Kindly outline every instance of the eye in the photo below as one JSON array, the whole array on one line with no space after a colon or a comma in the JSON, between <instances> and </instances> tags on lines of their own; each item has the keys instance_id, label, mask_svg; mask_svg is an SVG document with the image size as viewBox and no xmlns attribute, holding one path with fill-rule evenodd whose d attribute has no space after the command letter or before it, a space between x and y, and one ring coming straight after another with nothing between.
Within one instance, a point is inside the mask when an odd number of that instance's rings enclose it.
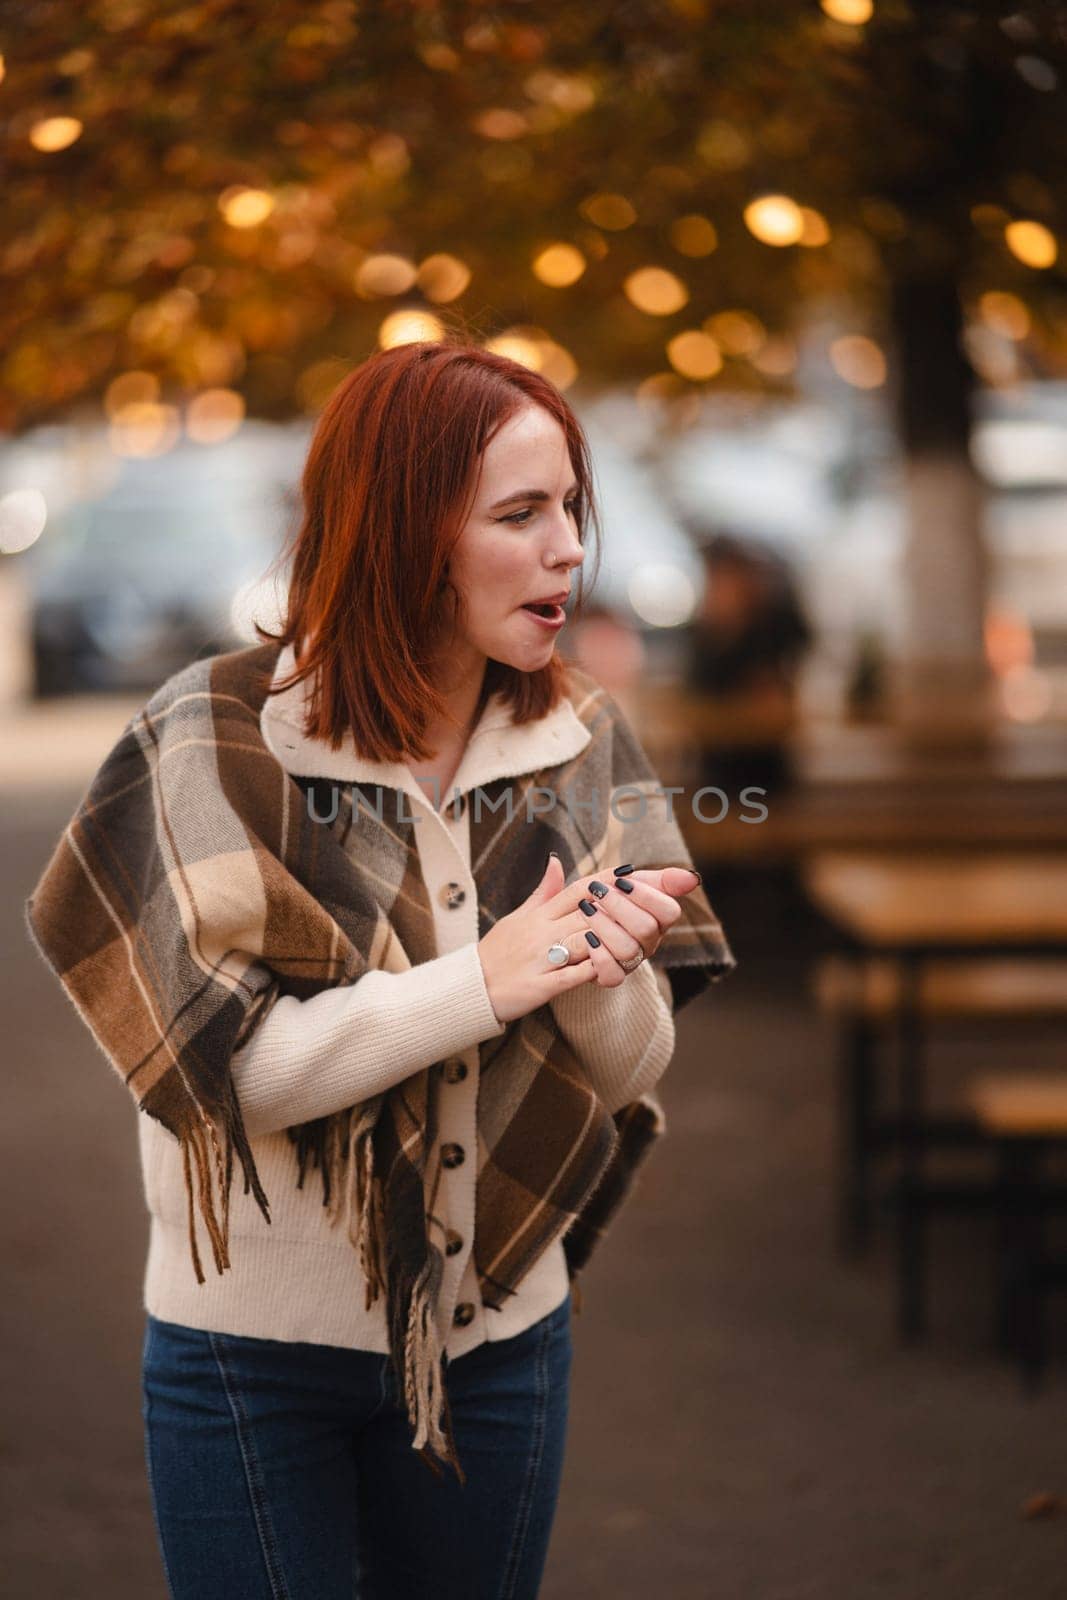
<instances>
[{"instance_id":1,"label":"eye","mask_svg":"<svg viewBox=\"0 0 1067 1600\"><path fill-rule=\"evenodd\" d=\"M511 523L518 526L525 526L533 514L533 508L527 507L498 519L499 521ZM565 509L572 515L577 516L580 505L580 497L574 497L565 502Z\"/></svg>"}]
</instances>

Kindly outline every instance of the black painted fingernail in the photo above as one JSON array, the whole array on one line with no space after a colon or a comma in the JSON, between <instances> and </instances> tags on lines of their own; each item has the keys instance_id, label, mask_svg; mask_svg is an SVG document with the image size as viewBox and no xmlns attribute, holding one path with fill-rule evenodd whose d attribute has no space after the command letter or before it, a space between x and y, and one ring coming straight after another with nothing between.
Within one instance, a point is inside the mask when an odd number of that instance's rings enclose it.
<instances>
[{"instance_id":1,"label":"black painted fingernail","mask_svg":"<svg viewBox=\"0 0 1067 1600\"><path fill-rule=\"evenodd\" d=\"M596 914L597 908L593 903L584 898L579 901L579 907L588 917Z\"/></svg>"},{"instance_id":2,"label":"black painted fingernail","mask_svg":"<svg viewBox=\"0 0 1067 1600\"><path fill-rule=\"evenodd\" d=\"M615 887L623 892L627 894L632 894L634 890L634 885L624 878L617 880Z\"/></svg>"},{"instance_id":3,"label":"black painted fingernail","mask_svg":"<svg viewBox=\"0 0 1067 1600\"><path fill-rule=\"evenodd\" d=\"M585 937L590 946L594 948L600 948L601 942L598 937L590 930L585 932Z\"/></svg>"},{"instance_id":4,"label":"black painted fingernail","mask_svg":"<svg viewBox=\"0 0 1067 1600\"><path fill-rule=\"evenodd\" d=\"M633 864L628 863L614 868L613 871L616 877L631 873L636 869Z\"/></svg>"},{"instance_id":5,"label":"black painted fingernail","mask_svg":"<svg viewBox=\"0 0 1067 1600\"><path fill-rule=\"evenodd\" d=\"M593 880L588 885L589 891L599 899L604 898L609 892L608 887L598 880Z\"/></svg>"}]
</instances>

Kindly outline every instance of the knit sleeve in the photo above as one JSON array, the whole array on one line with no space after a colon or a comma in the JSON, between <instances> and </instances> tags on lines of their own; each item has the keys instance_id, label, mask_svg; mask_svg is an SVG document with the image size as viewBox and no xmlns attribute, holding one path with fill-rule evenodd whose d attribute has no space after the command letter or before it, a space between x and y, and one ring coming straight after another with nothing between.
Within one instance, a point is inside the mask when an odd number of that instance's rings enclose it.
<instances>
[{"instance_id":1,"label":"knit sleeve","mask_svg":"<svg viewBox=\"0 0 1067 1600\"><path fill-rule=\"evenodd\" d=\"M668 1065L676 1043L669 977L651 961L644 962L616 988L603 988L591 982L565 992L551 1002L559 1029L584 1066L600 1099L612 1114L654 1086Z\"/></svg>"},{"instance_id":2,"label":"knit sleeve","mask_svg":"<svg viewBox=\"0 0 1067 1600\"><path fill-rule=\"evenodd\" d=\"M283 994L230 1061L233 1081L249 1136L255 1137L338 1112L381 1093L436 1062L506 1031L493 1013L476 944L470 944L444 956L424 962L402 973L370 970L354 984L328 988L305 1000Z\"/></svg>"}]
</instances>

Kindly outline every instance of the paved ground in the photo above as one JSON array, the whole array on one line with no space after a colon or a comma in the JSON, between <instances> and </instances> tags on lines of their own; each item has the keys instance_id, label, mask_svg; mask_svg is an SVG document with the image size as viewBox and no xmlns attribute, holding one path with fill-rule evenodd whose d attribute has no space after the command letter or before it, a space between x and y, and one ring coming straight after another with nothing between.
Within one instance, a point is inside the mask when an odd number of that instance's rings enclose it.
<instances>
[{"instance_id":1,"label":"paved ground","mask_svg":"<svg viewBox=\"0 0 1067 1600\"><path fill-rule=\"evenodd\" d=\"M1051 1318L1058 1362L1044 1394L1031 1403L989 1351L989 1240L978 1222L948 1220L936 1230L932 1339L918 1351L894 1346L885 1249L860 1269L841 1269L830 1250L829 1171L832 1128L827 1036L803 998L811 929L785 918L779 901L753 896L729 925L744 967L679 1017L679 1048L662 1090L671 1129L629 1207L585 1276L585 1308L574 1324L576 1347L569 1452L543 1600L664 1596L671 1600L1058 1600L1067 1594L1067 1518L1024 1520L1022 1503L1044 1489L1067 1496L1067 1305ZM8 1291L3 1333L4 1439L1 1457L5 1596L43 1600L164 1600L142 1458L139 1406L140 1284L147 1227L137 1168L134 1109L22 931L22 901L78 795L71 791L2 796L4 1022L8 1035L0 1252ZM942 1053L946 1093L970 1063L989 1059L990 1041L963 1035ZM1055 1045L1038 1034L1014 1043L1034 1063Z\"/></svg>"}]
</instances>

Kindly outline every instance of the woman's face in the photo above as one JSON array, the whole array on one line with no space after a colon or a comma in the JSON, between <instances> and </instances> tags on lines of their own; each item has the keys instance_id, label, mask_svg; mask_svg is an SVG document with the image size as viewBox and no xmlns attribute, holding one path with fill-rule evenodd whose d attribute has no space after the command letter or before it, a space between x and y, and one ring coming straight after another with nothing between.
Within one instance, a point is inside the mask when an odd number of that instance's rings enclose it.
<instances>
[{"instance_id":1,"label":"woman's face","mask_svg":"<svg viewBox=\"0 0 1067 1600\"><path fill-rule=\"evenodd\" d=\"M466 617L458 622L456 636L448 652L449 672L458 678L483 669L487 657L530 673L544 666L552 656L559 628L548 626L524 608L528 603L566 595L572 588L572 574L585 557L576 528L574 499L577 485L563 430L548 412L529 402L500 428L483 453L476 498L451 555L448 569L452 584L465 603Z\"/></svg>"}]
</instances>

